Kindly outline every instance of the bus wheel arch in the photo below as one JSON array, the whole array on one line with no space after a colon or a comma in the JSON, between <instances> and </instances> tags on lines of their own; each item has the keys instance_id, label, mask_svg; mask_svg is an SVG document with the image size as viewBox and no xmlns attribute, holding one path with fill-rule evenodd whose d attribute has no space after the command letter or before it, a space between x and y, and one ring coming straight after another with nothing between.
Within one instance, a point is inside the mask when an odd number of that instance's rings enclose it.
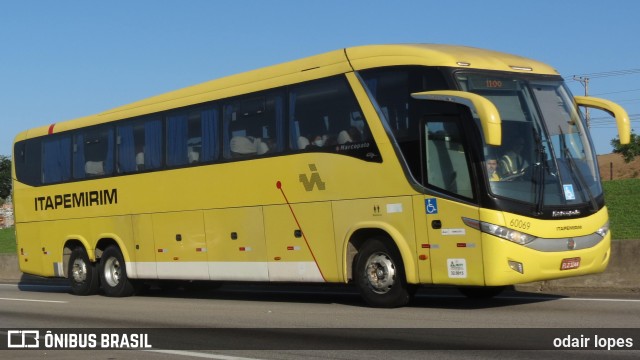
<instances>
[{"instance_id":1,"label":"bus wheel arch","mask_svg":"<svg viewBox=\"0 0 640 360\"><path fill-rule=\"evenodd\" d=\"M371 306L391 308L406 305L413 297L415 287L407 283L407 279L405 271L404 260L398 247L390 235L381 229L362 229L357 231L351 236L347 249L347 268L350 272L349 277L357 287L364 300Z\"/></svg>"},{"instance_id":2,"label":"bus wheel arch","mask_svg":"<svg viewBox=\"0 0 640 360\"><path fill-rule=\"evenodd\" d=\"M76 295L84 296L96 294L100 286L100 277L98 272L98 268L95 262L92 262L85 246L79 240L70 240L65 244L63 252L63 267L66 272L66 276L69 280L71 288L71 292Z\"/></svg>"}]
</instances>

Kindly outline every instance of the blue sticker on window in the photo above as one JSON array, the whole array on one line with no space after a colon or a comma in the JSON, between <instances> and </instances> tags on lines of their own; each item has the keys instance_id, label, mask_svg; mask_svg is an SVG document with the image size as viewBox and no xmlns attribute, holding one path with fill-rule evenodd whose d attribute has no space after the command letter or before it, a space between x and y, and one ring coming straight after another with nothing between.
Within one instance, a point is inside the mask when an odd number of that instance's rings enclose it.
<instances>
[{"instance_id":1,"label":"blue sticker on window","mask_svg":"<svg viewBox=\"0 0 640 360\"><path fill-rule=\"evenodd\" d=\"M563 184L564 194L566 200L575 200L575 195L572 184Z\"/></svg>"},{"instance_id":2,"label":"blue sticker on window","mask_svg":"<svg viewBox=\"0 0 640 360\"><path fill-rule=\"evenodd\" d=\"M426 213L429 214L436 214L438 213L437 200L436 198L428 198L426 199L425 200L425 205Z\"/></svg>"}]
</instances>

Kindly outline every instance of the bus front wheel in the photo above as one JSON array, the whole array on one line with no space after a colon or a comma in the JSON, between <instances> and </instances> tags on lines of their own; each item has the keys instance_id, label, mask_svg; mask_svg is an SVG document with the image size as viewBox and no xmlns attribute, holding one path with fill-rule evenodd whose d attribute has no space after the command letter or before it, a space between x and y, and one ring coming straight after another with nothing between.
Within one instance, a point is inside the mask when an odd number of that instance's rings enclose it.
<instances>
[{"instance_id":1,"label":"bus front wheel","mask_svg":"<svg viewBox=\"0 0 640 360\"><path fill-rule=\"evenodd\" d=\"M398 250L394 247L379 239L375 238L366 242L358 252L356 259L354 272L356 285L362 297L370 306L377 307L391 308L405 305L411 300L411 293L407 285L401 258Z\"/></svg>"},{"instance_id":2,"label":"bus front wheel","mask_svg":"<svg viewBox=\"0 0 640 360\"><path fill-rule=\"evenodd\" d=\"M95 294L99 287L99 276L95 264L90 261L87 253L83 247L76 247L71 252L68 270L68 279L70 280L71 292L76 295L86 296Z\"/></svg>"},{"instance_id":3,"label":"bus front wheel","mask_svg":"<svg viewBox=\"0 0 640 360\"><path fill-rule=\"evenodd\" d=\"M124 297L133 295L134 291L134 287L132 283L128 278L126 272L126 268L123 256L118 247L111 245L105 249L100 260L100 273L102 288L106 296L115 297Z\"/></svg>"}]
</instances>

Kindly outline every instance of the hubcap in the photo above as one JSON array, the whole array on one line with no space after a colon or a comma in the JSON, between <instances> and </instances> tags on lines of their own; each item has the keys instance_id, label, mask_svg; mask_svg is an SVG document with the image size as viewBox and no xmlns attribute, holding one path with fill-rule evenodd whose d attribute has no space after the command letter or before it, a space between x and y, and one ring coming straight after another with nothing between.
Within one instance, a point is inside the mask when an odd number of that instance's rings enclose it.
<instances>
[{"instance_id":1,"label":"hubcap","mask_svg":"<svg viewBox=\"0 0 640 360\"><path fill-rule=\"evenodd\" d=\"M85 281L87 277L87 270L86 263L81 259L75 259L73 263L72 271L72 275L74 282L79 283L81 283Z\"/></svg>"},{"instance_id":2,"label":"hubcap","mask_svg":"<svg viewBox=\"0 0 640 360\"><path fill-rule=\"evenodd\" d=\"M366 276L370 286L374 292L382 294L390 291L395 282L396 270L395 265L389 256L384 253L377 253L370 256L366 264Z\"/></svg>"},{"instance_id":3,"label":"hubcap","mask_svg":"<svg viewBox=\"0 0 640 360\"><path fill-rule=\"evenodd\" d=\"M105 280L110 287L115 287L119 284L120 280L121 273L121 269L119 261L114 257L110 257L106 262L104 268L104 276Z\"/></svg>"}]
</instances>

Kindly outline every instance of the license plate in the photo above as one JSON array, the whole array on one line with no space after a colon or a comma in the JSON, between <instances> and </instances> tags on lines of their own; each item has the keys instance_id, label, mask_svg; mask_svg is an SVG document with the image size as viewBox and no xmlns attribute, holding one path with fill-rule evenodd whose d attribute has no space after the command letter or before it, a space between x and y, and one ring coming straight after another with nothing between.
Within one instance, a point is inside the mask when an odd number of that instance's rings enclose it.
<instances>
[{"instance_id":1,"label":"license plate","mask_svg":"<svg viewBox=\"0 0 640 360\"><path fill-rule=\"evenodd\" d=\"M581 258L580 257L576 257L574 258L566 258L562 260L560 270L564 270L575 269L579 267Z\"/></svg>"}]
</instances>

